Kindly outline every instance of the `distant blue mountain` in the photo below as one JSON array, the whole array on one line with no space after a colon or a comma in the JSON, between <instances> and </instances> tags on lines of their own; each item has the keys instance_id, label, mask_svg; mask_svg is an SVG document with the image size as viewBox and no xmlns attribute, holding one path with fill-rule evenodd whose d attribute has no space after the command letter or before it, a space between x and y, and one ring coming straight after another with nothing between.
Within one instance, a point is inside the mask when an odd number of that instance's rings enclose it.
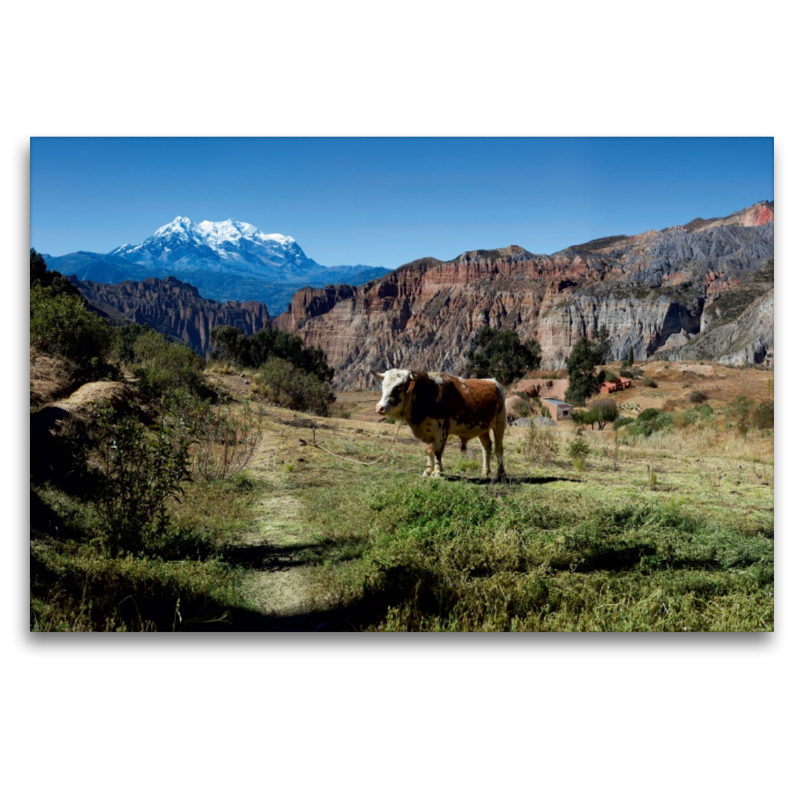
<instances>
[{"instance_id":1,"label":"distant blue mountain","mask_svg":"<svg viewBox=\"0 0 800 800\"><path fill-rule=\"evenodd\" d=\"M308 258L293 238L279 234L265 234L252 225L230 219L223 222L204 221L196 224L186 217L178 217L138 245L126 244L107 254L80 251L57 257L45 256L48 267L65 275L76 275L79 280L103 283L117 283L127 280L139 281L149 277L163 278L172 275L197 287L203 297L220 301L235 300L253 300L265 303L273 316L282 313L295 291L304 286L322 287L335 283L361 284L389 273L388 269L363 265L325 267Z\"/></svg>"}]
</instances>

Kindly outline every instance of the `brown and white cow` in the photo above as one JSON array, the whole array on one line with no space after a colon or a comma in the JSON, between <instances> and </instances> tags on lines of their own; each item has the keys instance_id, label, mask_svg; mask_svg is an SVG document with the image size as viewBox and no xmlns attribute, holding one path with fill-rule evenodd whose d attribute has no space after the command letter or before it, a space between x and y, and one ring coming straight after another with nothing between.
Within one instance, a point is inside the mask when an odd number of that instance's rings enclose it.
<instances>
[{"instance_id":1,"label":"brown and white cow","mask_svg":"<svg viewBox=\"0 0 800 800\"><path fill-rule=\"evenodd\" d=\"M442 475L441 457L449 434L462 438L462 446L468 440L479 437L483 452L483 475L489 475L492 441L488 431L493 431L498 466L497 471L498 477L504 474L503 451L503 438L506 425L505 399L503 390L495 379L465 379L442 373L429 373L399 369L391 369L383 374L371 371L374 376L382 381L382 396L376 407L376 413L407 423L415 437L426 444L427 466L422 475Z\"/></svg>"}]
</instances>

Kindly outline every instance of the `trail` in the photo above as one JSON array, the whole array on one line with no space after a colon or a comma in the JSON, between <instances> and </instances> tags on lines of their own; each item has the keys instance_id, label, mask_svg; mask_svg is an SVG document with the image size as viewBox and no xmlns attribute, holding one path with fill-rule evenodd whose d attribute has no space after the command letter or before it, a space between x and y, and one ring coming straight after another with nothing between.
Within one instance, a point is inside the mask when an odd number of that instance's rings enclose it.
<instances>
[{"instance_id":1,"label":"trail","mask_svg":"<svg viewBox=\"0 0 800 800\"><path fill-rule=\"evenodd\" d=\"M248 470L254 477L268 486L261 498L257 501L258 513L255 523L241 541L237 560L246 567L244 586L245 599L258 613L267 617L281 630L313 630L309 617L315 613L308 589L309 575L312 568L303 558L303 554L316 546L313 535L301 522L300 487L292 484L276 458L276 437L286 438L268 428Z\"/></svg>"}]
</instances>

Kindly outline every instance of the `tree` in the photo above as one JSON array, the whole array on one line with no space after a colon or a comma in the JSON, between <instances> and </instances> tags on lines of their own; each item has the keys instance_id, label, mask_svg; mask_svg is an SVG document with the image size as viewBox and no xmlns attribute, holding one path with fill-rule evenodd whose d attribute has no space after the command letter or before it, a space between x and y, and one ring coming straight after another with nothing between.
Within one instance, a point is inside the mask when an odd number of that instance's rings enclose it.
<instances>
[{"instance_id":1,"label":"tree","mask_svg":"<svg viewBox=\"0 0 800 800\"><path fill-rule=\"evenodd\" d=\"M613 423L619 416L618 408L614 400L610 398L604 398L595 402L591 407L588 412L591 418L589 421L592 423L597 422L599 430L603 430L606 424L610 422Z\"/></svg>"},{"instance_id":2,"label":"tree","mask_svg":"<svg viewBox=\"0 0 800 800\"><path fill-rule=\"evenodd\" d=\"M80 298L84 306L87 306L77 287L67 278L57 271L48 271L44 258L34 249L30 247L30 287L38 286L49 289L51 295L65 294Z\"/></svg>"},{"instance_id":3,"label":"tree","mask_svg":"<svg viewBox=\"0 0 800 800\"><path fill-rule=\"evenodd\" d=\"M600 330L597 339L593 343L586 337L581 337L575 345L566 363L569 379L569 385L565 396L567 400L575 405L583 405L587 397L597 392L599 388L600 378L594 372L595 367L605 364L609 343L608 334L604 325Z\"/></svg>"},{"instance_id":4,"label":"tree","mask_svg":"<svg viewBox=\"0 0 800 800\"><path fill-rule=\"evenodd\" d=\"M43 285L45 280L47 269L46 263L41 255L32 248L30 250L30 286L39 285Z\"/></svg>"},{"instance_id":5,"label":"tree","mask_svg":"<svg viewBox=\"0 0 800 800\"><path fill-rule=\"evenodd\" d=\"M629 350L628 356L625 362L624 361L624 366L629 367L633 366L634 360L634 353L632 345Z\"/></svg>"},{"instance_id":6,"label":"tree","mask_svg":"<svg viewBox=\"0 0 800 800\"><path fill-rule=\"evenodd\" d=\"M467 355L467 368L471 375L478 378L494 377L504 386L509 386L526 372L541 367L541 347L535 339L522 344L516 331L502 331L485 326L478 332Z\"/></svg>"},{"instance_id":7,"label":"tree","mask_svg":"<svg viewBox=\"0 0 800 800\"><path fill-rule=\"evenodd\" d=\"M333 368L329 366L324 351L318 348L304 346L301 338L275 328L265 328L249 337L242 331L232 326L218 326L211 331L211 340L215 346L210 357L215 360L229 360L239 367L257 369L272 358L279 358L287 361L295 367L315 376L324 382L330 382L334 373Z\"/></svg>"}]
</instances>

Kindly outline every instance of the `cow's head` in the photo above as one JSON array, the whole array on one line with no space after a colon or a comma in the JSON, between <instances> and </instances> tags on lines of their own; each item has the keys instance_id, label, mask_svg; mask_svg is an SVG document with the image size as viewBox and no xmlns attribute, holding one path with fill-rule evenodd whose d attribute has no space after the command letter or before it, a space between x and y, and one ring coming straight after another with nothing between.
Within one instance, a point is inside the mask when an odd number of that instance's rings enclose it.
<instances>
[{"instance_id":1,"label":"cow's head","mask_svg":"<svg viewBox=\"0 0 800 800\"><path fill-rule=\"evenodd\" d=\"M407 400L407 394L412 391L417 374L405 369L391 369L382 374L371 370L372 375L382 381L382 396L376 407L376 412L384 416L399 418Z\"/></svg>"}]
</instances>

